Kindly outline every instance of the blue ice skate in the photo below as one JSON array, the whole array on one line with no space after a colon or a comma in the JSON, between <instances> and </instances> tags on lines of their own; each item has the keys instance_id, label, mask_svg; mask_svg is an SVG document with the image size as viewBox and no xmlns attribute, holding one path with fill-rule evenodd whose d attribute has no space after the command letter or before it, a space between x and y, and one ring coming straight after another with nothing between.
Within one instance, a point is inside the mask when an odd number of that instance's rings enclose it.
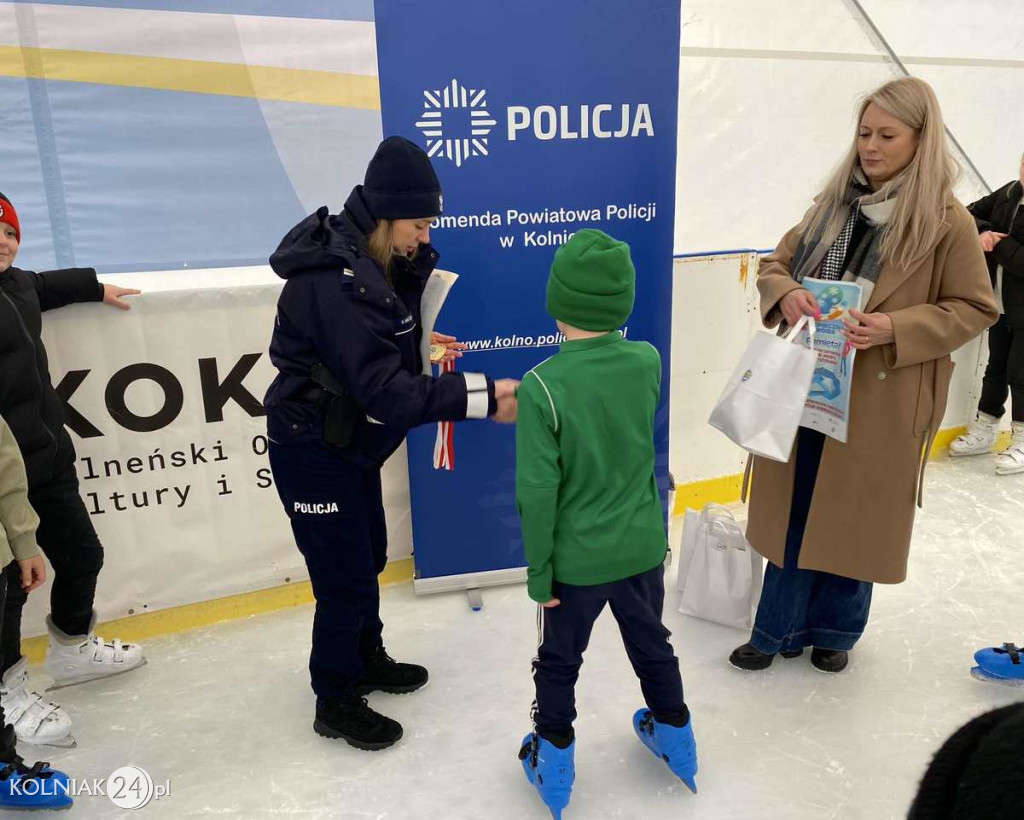
<instances>
[{"instance_id":1,"label":"blue ice skate","mask_svg":"<svg viewBox=\"0 0 1024 820\"><path fill-rule=\"evenodd\" d=\"M73 805L67 774L50 768L48 763L38 762L29 768L20 758L15 758L13 762L8 763L0 762L0 810L60 810L69 808Z\"/></svg>"},{"instance_id":2,"label":"blue ice skate","mask_svg":"<svg viewBox=\"0 0 1024 820\"><path fill-rule=\"evenodd\" d=\"M974 657L977 664L971 671L972 676L979 679L1010 685L1024 686L1024 649L1009 642L999 647L986 648L977 652Z\"/></svg>"},{"instance_id":3,"label":"blue ice skate","mask_svg":"<svg viewBox=\"0 0 1024 820\"><path fill-rule=\"evenodd\" d=\"M692 728L692 719L683 727L676 727L658 722L649 709L639 709L633 717L634 728L642 743L657 757L664 760L673 773L680 778L693 793L697 793L695 777L698 770L696 745Z\"/></svg>"},{"instance_id":4,"label":"blue ice skate","mask_svg":"<svg viewBox=\"0 0 1024 820\"><path fill-rule=\"evenodd\" d=\"M527 779L537 790L541 798L550 811L554 820L561 820L561 813L568 806L575 777L574 755L575 749L575 739L567 749L561 749L534 733L525 737L519 753Z\"/></svg>"}]
</instances>

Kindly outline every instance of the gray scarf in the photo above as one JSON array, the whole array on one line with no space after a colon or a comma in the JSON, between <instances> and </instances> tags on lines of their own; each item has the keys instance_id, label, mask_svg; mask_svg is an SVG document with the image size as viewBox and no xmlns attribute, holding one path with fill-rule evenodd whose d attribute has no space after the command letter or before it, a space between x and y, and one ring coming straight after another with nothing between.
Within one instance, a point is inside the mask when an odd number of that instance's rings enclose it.
<instances>
[{"instance_id":1,"label":"gray scarf","mask_svg":"<svg viewBox=\"0 0 1024 820\"><path fill-rule=\"evenodd\" d=\"M863 289L862 307L866 306L882 269L881 244L885 228L893 211L898 185L888 191L886 196L872 190L858 167L844 198L842 206L843 226L835 242L830 245L823 243L824 223L811 234L808 230L800 239L791 263L791 274L798 283L808 276L836 281L840 280L858 283ZM868 226L851 251L850 246L857 222L862 216Z\"/></svg>"}]
</instances>

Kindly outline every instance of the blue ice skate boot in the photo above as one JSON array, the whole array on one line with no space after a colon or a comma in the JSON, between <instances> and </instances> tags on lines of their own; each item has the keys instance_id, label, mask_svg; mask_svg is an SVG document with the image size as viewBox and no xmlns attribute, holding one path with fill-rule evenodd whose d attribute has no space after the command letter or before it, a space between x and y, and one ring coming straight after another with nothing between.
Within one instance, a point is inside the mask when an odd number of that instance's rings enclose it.
<instances>
[{"instance_id":1,"label":"blue ice skate boot","mask_svg":"<svg viewBox=\"0 0 1024 820\"><path fill-rule=\"evenodd\" d=\"M527 779L537 790L541 798L550 811L554 820L561 820L563 810L568 806L575 777L574 755L575 749L575 739L566 749L560 749L534 732L524 738L519 754Z\"/></svg>"},{"instance_id":2,"label":"blue ice skate boot","mask_svg":"<svg viewBox=\"0 0 1024 820\"><path fill-rule=\"evenodd\" d=\"M48 763L38 762L30 767L24 764L21 758L14 756L10 762L0 761L0 810L59 810L68 809L73 805L67 774L50 768Z\"/></svg>"},{"instance_id":3,"label":"blue ice skate boot","mask_svg":"<svg viewBox=\"0 0 1024 820\"><path fill-rule=\"evenodd\" d=\"M971 670L972 675L978 679L1012 685L1024 686L1024 649L1009 642L999 647L986 648L977 652L974 657L977 666Z\"/></svg>"},{"instance_id":4,"label":"blue ice skate boot","mask_svg":"<svg viewBox=\"0 0 1024 820\"><path fill-rule=\"evenodd\" d=\"M693 793L697 793L695 777L698 770L696 745L692 727L692 718L681 728L658 722L649 709L639 709L633 717L633 725L637 735L643 744L657 757L664 760L673 773L680 778Z\"/></svg>"}]
</instances>

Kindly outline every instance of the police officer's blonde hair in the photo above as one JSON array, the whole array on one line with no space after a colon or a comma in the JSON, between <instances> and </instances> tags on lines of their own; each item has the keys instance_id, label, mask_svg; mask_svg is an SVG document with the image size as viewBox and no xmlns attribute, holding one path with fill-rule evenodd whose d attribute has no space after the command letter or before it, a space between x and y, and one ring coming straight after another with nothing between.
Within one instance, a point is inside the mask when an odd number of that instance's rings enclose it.
<instances>
[{"instance_id":1,"label":"police officer's blonde hair","mask_svg":"<svg viewBox=\"0 0 1024 820\"><path fill-rule=\"evenodd\" d=\"M392 280L392 274L394 250L394 228L392 220L379 219L375 228L367 239L367 249L371 257L381 265L389 286Z\"/></svg>"}]
</instances>

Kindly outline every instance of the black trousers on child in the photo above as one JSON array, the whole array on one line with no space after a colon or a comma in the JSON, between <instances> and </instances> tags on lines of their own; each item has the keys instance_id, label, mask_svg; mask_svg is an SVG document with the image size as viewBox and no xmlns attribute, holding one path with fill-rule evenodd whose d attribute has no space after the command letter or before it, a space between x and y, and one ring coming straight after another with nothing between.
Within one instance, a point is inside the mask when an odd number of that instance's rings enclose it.
<instances>
[{"instance_id":1,"label":"black trousers on child","mask_svg":"<svg viewBox=\"0 0 1024 820\"><path fill-rule=\"evenodd\" d=\"M97 583L104 557L103 548L79 492L79 482L73 465L50 480L29 490L29 499L40 520L37 535L38 545L54 569L50 598L51 618L56 626L68 635L84 635L88 633L92 616ZM21 617L27 595L21 587L19 572L7 572L6 601L0 637L1 672L5 672L20 659Z\"/></svg>"},{"instance_id":2,"label":"black trousers on child","mask_svg":"<svg viewBox=\"0 0 1024 820\"><path fill-rule=\"evenodd\" d=\"M670 632L662 622L664 595L664 566L660 565L651 570L616 582L592 586L576 586L555 582L553 593L561 605L551 608L538 607L538 654L533 663L536 693L532 715L537 733L549 738L567 736L577 715L575 707L575 686L594 624L607 604L618 623L628 657L639 680L646 704L660 721L673 722L686 712L678 660L669 641Z\"/></svg>"},{"instance_id":3,"label":"black trousers on child","mask_svg":"<svg viewBox=\"0 0 1024 820\"><path fill-rule=\"evenodd\" d=\"M387 564L387 534L379 469L361 466L337 451L318 443L284 445L271 442L269 457L275 483L289 518L296 543L306 562L316 602L309 667L312 687L318 698L346 696L363 673L365 660L383 646L378 577Z\"/></svg>"},{"instance_id":4,"label":"black trousers on child","mask_svg":"<svg viewBox=\"0 0 1024 820\"><path fill-rule=\"evenodd\" d=\"M999 419L1004 415L1007 398L1012 393L1012 421L1024 423L1024 328L1009 321L1007 315L1001 315L997 323L990 328L988 341L990 356L983 382L982 393L978 410Z\"/></svg>"}]
</instances>

